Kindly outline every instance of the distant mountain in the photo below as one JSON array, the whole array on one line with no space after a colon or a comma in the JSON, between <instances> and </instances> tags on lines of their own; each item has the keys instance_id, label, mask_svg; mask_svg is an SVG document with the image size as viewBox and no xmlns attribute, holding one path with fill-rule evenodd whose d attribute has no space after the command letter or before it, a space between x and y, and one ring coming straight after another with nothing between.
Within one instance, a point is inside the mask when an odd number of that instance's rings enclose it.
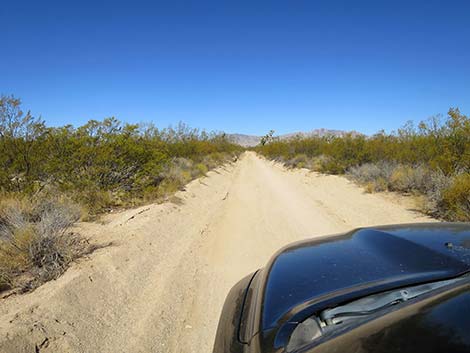
<instances>
[{"instance_id":1,"label":"distant mountain","mask_svg":"<svg viewBox=\"0 0 470 353\"><path fill-rule=\"evenodd\" d=\"M235 143L240 145L244 147L252 147L258 145L260 142L261 138L262 137L253 135L237 134L228 134L229 138Z\"/></svg>"},{"instance_id":2,"label":"distant mountain","mask_svg":"<svg viewBox=\"0 0 470 353\"><path fill-rule=\"evenodd\" d=\"M311 137L318 136L316 137L333 136L341 137L349 134L356 136L361 135L361 133L354 131L335 130L320 128L321 129L316 129L306 132L297 132L280 135L276 136L282 140L294 138L299 137ZM241 134L228 134L229 138L234 142L244 147L252 147L260 144L261 136Z\"/></svg>"},{"instance_id":3,"label":"distant mountain","mask_svg":"<svg viewBox=\"0 0 470 353\"><path fill-rule=\"evenodd\" d=\"M348 134L355 136L361 135L361 133L354 131L335 130L331 129L319 128L321 129L315 129L311 131L305 132L298 132L281 135L279 137L282 139L287 139L297 137L315 137L313 136L320 137L331 136L342 137Z\"/></svg>"}]
</instances>

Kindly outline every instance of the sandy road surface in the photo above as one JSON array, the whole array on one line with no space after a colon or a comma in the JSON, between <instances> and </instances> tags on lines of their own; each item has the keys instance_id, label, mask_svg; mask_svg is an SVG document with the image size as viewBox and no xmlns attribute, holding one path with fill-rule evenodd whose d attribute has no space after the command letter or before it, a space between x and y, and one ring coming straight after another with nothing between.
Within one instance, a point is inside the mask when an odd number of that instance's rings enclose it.
<instances>
[{"instance_id":1,"label":"sandy road surface","mask_svg":"<svg viewBox=\"0 0 470 353\"><path fill-rule=\"evenodd\" d=\"M0 301L0 352L127 352L158 352L207 353L211 351L218 318L226 293L237 280L263 265L278 248L290 242L313 236L340 232L359 226L393 223L428 221L430 220L409 210L408 201L389 195L366 194L359 188L341 177L319 175L302 170L290 171L247 152L237 163L209 173L208 177L194 181L178 194L179 202L148 206L107 216L102 224L80 224L81 231L98 244L113 243L73 265L59 280L46 284L30 294L13 297Z\"/></svg>"}]
</instances>

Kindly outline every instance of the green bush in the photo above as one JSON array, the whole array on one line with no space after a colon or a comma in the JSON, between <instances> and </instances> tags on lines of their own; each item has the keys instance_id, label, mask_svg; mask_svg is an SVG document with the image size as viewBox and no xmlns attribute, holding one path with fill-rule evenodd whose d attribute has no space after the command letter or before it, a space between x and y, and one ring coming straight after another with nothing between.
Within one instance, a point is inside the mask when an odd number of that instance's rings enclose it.
<instances>
[{"instance_id":1,"label":"green bush","mask_svg":"<svg viewBox=\"0 0 470 353\"><path fill-rule=\"evenodd\" d=\"M209 133L190 128L183 124L170 128L160 130L151 125L124 124L112 117L100 121L92 120L77 129L71 126L57 127L47 127L42 120L22 111L20 99L4 96L0 98L0 192L34 195L48 188L55 190L59 193L68 195L88 209L92 215L117 207L133 206L139 202L149 201L152 195L161 195L164 190L179 189L192 178L203 175L209 170L229 160L229 157L241 152L242 148L230 142L224 134Z\"/></svg>"},{"instance_id":2,"label":"green bush","mask_svg":"<svg viewBox=\"0 0 470 353\"><path fill-rule=\"evenodd\" d=\"M466 222L470 221L470 173L465 173L455 177L452 183L448 188L444 190L442 197L442 206L448 219L455 221L459 221Z\"/></svg>"},{"instance_id":3,"label":"green bush","mask_svg":"<svg viewBox=\"0 0 470 353\"><path fill-rule=\"evenodd\" d=\"M208 168L205 164L201 163L197 163L194 168L193 172L192 177L195 178L206 175L208 171Z\"/></svg>"},{"instance_id":4,"label":"green bush","mask_svg":"<svg viewBox=\"0 0 470 353\"><path fill-rule=\"evenodd\" d=\"M409 166L424 166L432 170L441 170L447 175L470 170L470 119L457 109L450 109L447 118L441 121L435 118L420 123L416 129L410 122L395 133L388 134L381 132L369 137L358 135L311 137L306 138L298 137L292 139L282 140L271 138L263 145L256 146L255 150L270 159L282 159L288 161L299 155L305 155L308 159L326 155L329 159L322 167L323 171L333 173L343 173L352 167L368 163L376 163L387 162Z\"/></svg>"}]
</instances>

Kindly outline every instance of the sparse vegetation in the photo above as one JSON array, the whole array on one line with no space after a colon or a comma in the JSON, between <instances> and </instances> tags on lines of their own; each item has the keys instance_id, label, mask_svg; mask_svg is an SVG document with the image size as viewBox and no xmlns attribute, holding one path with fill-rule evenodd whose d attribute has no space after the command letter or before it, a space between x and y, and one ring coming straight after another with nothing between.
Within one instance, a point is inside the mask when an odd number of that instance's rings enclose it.
<instances>
[{"instance_id":1,"label":"sparse vegetation","mask_svg":"<svg viewBox=\"0 0 470 353\"><path fill-rule=\"evenodd\" d=\"M82 209L70 200L63 197L31 200L25 197L3 198L0 202L0 289L19 288L26 290L33 288L45 281L58 277L67 267L72 260L91 249L78 234L72 232L70 228L81 216Z\"/></svg>"},{"instance_id":2,"label":"sparse vegetation","mask_svg":"<svg viewBox=\"0 0 470 353\"><path fill-rule=\"evenodd\" d=\"M341 137L332 136L303 138L299 137L288 140L280 140L272 137L263 145L258 146L255 150L269 158L281 161L288 167L304 167L320 172L334 174L344 174L364 186L366 191L370 192L390 190L424 196L423 211L437 217L454 221L470 221L470 118L464 115L457 109L450 109L445 120L435 117L420 123L416 128L410 122L396 132L389 134L381 132L369 137L348 135Z\"/></svg>"},{"instance_id":3,"label":"sparse vegetation","mask_svg":"<svg viewBox=\"0 0 470 353\"><path fill-rule=\"evenodd\" d=\"M107 118L102 121L92 120L77 129L71 126L57 127L47 127L43 121L21 110L20 100L12 97L1 97L0 102L0 192L30 196L43 193L49 190L67 195L77 203L87 208L92 215L115 207L132 206L145 200L161 198L180 188L193 178L204 175L209 170L232 159L242 148L233 144L222 134L208 133L179 124L176 128L159 129L151 125L124 124L114 118Z\"/></svg>"},{"instance_id":4,"label":"sparse vegetation","mask_svg":"<svg viewBox=\"0 0 470 353\"><path fill-rule=\"evenodd\" d=\"M2 96L0 103L0 290L14 287L26 290L60 275L73 259L88 251L89 247L81 237L71 231L71 227L78 219L86 219L115 208L129 207L148 202L166 199L194 178L206 175L208 171L226 162L233 161L243 148L230 142L224 134L206 133L181 124L174 128L159 129L152 125L124 124L114 118L107 118L102 121L92 120L82 126L48 127L43 120L21 110L21 102L17 98ZM422 210L445 220L470 221L470 119L457 109L452 109L441 123L437 117L422 123L416 128L409 124L395 133L387 134L382 132L370 137L356 135L278 139L271 130L262 140L256 150L267 157L281 162L290 168L306 168L325 173L342 174L363 185L368 192L390 190L422 196Z\"/></svg>"},{"instance_id":5,"label":"sparse vegetation","mask_svg":"<svg viewBox=\"0 0 470 353\"><path fill-rule=\"evenodd\" d=\"M6 288L20 286L24 288L33 287L42 281L57 277L75 257L86 251L81 238L69 230L71 225L78 220L93 216L114 208L134 206L145 202L163 200L195 178L205 175L209 170L233 159L242 149L229 141L224 134L208 133L179 124L176 128L159 129L152 125L124 124L114 118L107 118L102 121L92 120L82 126L48 127L42 119L22 111L20 99L3 95L0 99L0 287Z\"/></svg>"}]
</instances>

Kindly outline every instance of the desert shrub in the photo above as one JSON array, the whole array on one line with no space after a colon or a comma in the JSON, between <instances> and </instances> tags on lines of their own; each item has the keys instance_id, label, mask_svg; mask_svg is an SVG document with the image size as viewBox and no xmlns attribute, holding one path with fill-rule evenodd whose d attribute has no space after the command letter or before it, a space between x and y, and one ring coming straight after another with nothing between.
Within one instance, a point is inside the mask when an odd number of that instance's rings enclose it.
<instances>
[{"instance_id":1,"label":"desert shrub","mask_svg":"<svg viewBox=\"0 0 470 353\"><path fill-rule=\"evenodd\" d=\"M204 163L209 169L213 169L219 166L223 163L233 160L233 158L237 155L239 155L237 153L223 152L217 152L209 154L202 159L202 163Z\"/></svg>"},{"instance_id":2,"label":"desert shrub","mask_svg":"<svg viewBox=\"0 0 470 353\"><path fill-rule=\"evenodd\" d=\"M442 211L448 219L455 221L461 221L466 222L470 221L470 173L464 173L455 177L449 187L446 188L442 193L442 200L440 204Z\"/></svg>"},{"instance_id":3,"label":"desert shrub","mask_svg":"<svg viewBox=\"0 0 470 353\"><path fill-rule=\"evenodd\" d=\"M395 166L390 163L385 162L377 164L368 163L358 166L352 167L348 170L347 175L350 179L352 179L361 184L365 186L365 191L369 193L384 191L387 191L389 188L389 184L390 178L393 173Z\"/></svg>"},{"instance_id":4,"label":"desert shrub","mask_svg":"<svg viewBox=\"0 0 470 353\"><path fill-rule=\"evenodd\" d=\"M284 165L289 168L307 168L311 166L309 158L304 154L299 154L294 157L284 162Z\"/></svg>"},{"instance_id":5,"label":"desert shrub","mask_svg":"<svg viewBox=\"0 0 470 353\"><path fill-rule=\"evenodd\" d=\"M443 218L446 216L445 211L445 207L443 201L443 192L449 188L453 181L453 177L445 174L440 170L436 170L431 172L430 177L430 181L427 187L425 195L425 199L423 203L423 210L427 213L431 215L436 217Z\"/></svg>"},{"instance_id":6,"label":"desert shrub","mask_svg":"<svg viewBox=\"0 0 470 353\"><path fill-rule=\"evenodd\" d=\"M210 170L215 168L225 161L225 160L222 156L222 154L216 153L215 154L211 154L203 157L202 161L200 162L203 164Z\"/></svg>"},{"instance_id":7,"label":"desert shrub","mask_svg":"<svg viewBox=\"0 0 470 353\"><path fill-rule=\"evenodd\" d=\"M33 199L31 211L34 220L41 220L38 224L40 233L46 235L51 232L55 234L60 232L64 229L68 229L70 227L76 222L86 216L84 212L83 208L69 198L62 195L58 195L54 197L50 196L46 197L40 195L40 196Z\"/></svg>"},{"instance_id":8,"label":"desert shrub","mask_svg":"<svg viewBox=\"0 0 470 353\"><path fill-rule=\"evenodd\" d=\"M206 175L208 171L208 167L203 163L197 163L194 167L192 171L192 177L195 178Z\"/></svg>"},{"instance_id":9,"label":"desert shrub","mask_svg":"<svg viewBox=\"0 0 470 353\"><path fill-rule=\"evenodd\" d=\"M111 191L103 190L100 189L94 185L90 185L89 187L85 187L77 191L74 195L74 199L81 204L86 206L89 211L92 215L111 209L119 205L121 203L115 198L114 198Z\"/></svg>"},{"instance_id":10,"label":"desert shrub","mask_svg":"<svg viewBox=\"0 0 470 353\"><path fill-rule=\"evenodd\" d=\"M0 291L11 288L15 285L15 277L16 277L24 273L31 267L30 248L36 235L31 227L23 227L21 228L10 230L8 238L3 237L0 241Z\"/></svg>"},{"instance_id":11,"label":"desert shrub","mask_svg":"<svg viewBox=\"0 0 470 353\"><path fill-rule=\"evenodd\" d=\"M431 169L422 166L397 165L390 177L389 185L391 190L405 192L418 192L425 193L430 186L431 178Z\"/></svg>"},{"instance_id":12,"label":"desert shrub","mask_svg":"<svg viewBox=\"0 0 470 353\"><path fill-rule=\"evenodd\" d=\"M274 158L271 159L274 161L281 164L285 164L286 162L286 158L283 156L278 156Z\"/></svg>"},{"instance_id":13,"label":"desert shrub","mask_svg":"<svg viewBox=\"0 0 470 353\"><path fill-rule=\"evenodd\" d=\"M165 179L160 183L156 189L154 189L153 194L147 193L147 197L149 201L152 200L164 200L168 199L168 197L178 191L183 189L184 184L181 183L181 180L171 179ZM189 173L188 175L188 181L189 179ZM154 196L152 199L152 195Z\"/></svg>"},{"instance_id":14,"label":"desert shrub","mask_svg":"<svg viewBox=\"0 0 470 353\"><path fill-rule=\"evenodd\" d=\"M342 174L345 172L346 168L344 164L345 163L343 163L337 159L333 158L325 158L320 166L319 172L331 174Z\"/></svg>"},{"instance_id":15,"label":"desert shrub","mask_svg":"<svg viewBox=\"0 0 470 353\"><path fill-rule=\"evenodd\" d=\"M226 135L218 133L209 133L190 128L182 123L173 128L159 129L151 125L124 124L113 117L106 118L101 121L92 120L81 126L47 127L42 120L22 111L20 100L13 97L1 96L0 101L0 192L32 196L46 188L52 188L60 194L68 195L88 209L92 215L118 207L132 206L145 200L150 196L171 185L179 184L178 188L195 176L204 175L204 167L193 167L202 162L209 170L227 161L227 156L240 153L242 148L230 142ZM159 187L166 177L170 179L165 185Z\"/></svg>"},{"instance_id":16,"label":"desert shrub","mask_svg":"<svg viewBox=\"0 0 470 353\"><path fill-rule=\"evenodd\" d=\"M395 164L387 162L383 162L381 163L367 163L349 168L347 176L356 181L360 183L374 183L380 179L382 180L381 185L385 182L388 189L388 182L393 174L396 168Z\"/></svg>"},{"instance_id":17,"label":"desert shrub","mask_svg":"<svg viewBox=\"0 0 470 353\"><path fill-rule=\"evenodd\" d=\"M330 163L331 157L324 155L320 155L312 158L311 163L311 169L317 172L325 172L327 169L327 165Z\"/></svg>"},{"instance_id":18,"label":"desert shrub","mask_svg":"<svg viewBox=\"0 0 470 353\"><path fill-rule=\"evenodd\" d=\"M180 157L172 160L163 171L161 174L163 181L167 180L169 183L177 186L177 189L181 187L191 180L192 177L191 172L193 168L193 161L185 158Z\"/></svg>"},{"instance_id":19,"label":"desert shrub","mask_svg":"<svg viewBox=\"0 0 470 353\"><path fill-rule=\"evenodd\" d=\"M453 174L460 170L470 171L470 119L457 109L450 109L445 119L432 118L428 121L421 122L416 129L410 122L396 132L387 135L384 131L368 137L358 134L349 134L342 136L308 137L304 138L298 137L292 139L282 140L271 138L264 145L260 145L254 149L268 158L275 159L282 156L285 160L293 159L297 155L303 154L310 158L324 155L331 158L322 169L327 172L342 173L353 167L367 163L389 162L411 166L425 166L433 170L442 170L446 175Z\"/></svg>"},{"instance_id":20,"label":"desert shrub","mask_svg":"<svg viewBox=\"0 0 470 353\"><path fill-rule=\"evenodd\" d=\"M372 181L366 182L364 185L365 191L369 193L387 191L388 189L388 181L382 177L380 177Z\"/></svg>"},{"instance_id":21,"label":"desert shrub","mask_svg":"<svg viewBox=\"0 0 470 353\"><path fill-rule=\"evenodd\" d=\"M65 271L72 260L87 251L87 246L79 235L70 231L70 227L79 219L81 213L80 208L68 199L61 198L51 199L40 199L32 201L25 198L19 199L8 198L0 201L0 287L4 289L16 287L21 287L26 290L33 288L45 281L55 278Z\"/></svg>"},{"instance_id":22,"label":"desert shrub","mask_svg":"<svg viewBox=\"0 0 470 353\"><path fill-rule=\"evenodd\" d=\"M77 234L71 232L66 234L64 229L63 233L38 236L34 238L34 240L30 245L30 256L32 267L32 273L36 281L40 283L56 278L63 273L72 261L86 251L86 245L81 237Z\"/></svg>"}]
</instances>

